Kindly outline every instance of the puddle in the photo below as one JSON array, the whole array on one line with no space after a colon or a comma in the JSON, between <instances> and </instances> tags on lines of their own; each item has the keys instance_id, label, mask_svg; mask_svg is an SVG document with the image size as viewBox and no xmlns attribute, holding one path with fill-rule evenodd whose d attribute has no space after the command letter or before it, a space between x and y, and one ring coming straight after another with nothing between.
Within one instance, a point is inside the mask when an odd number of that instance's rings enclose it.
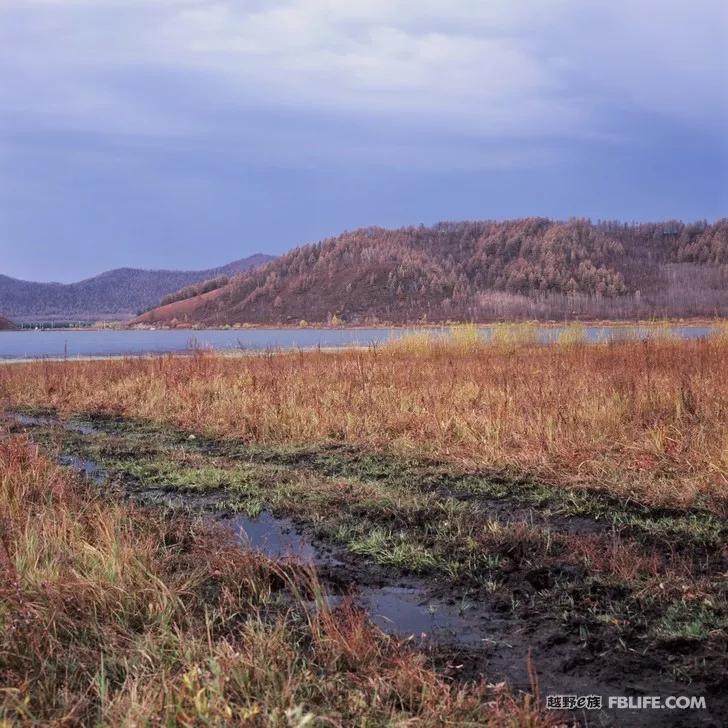
<instances>
[{"instance_id":1,"label":"puddle","mask_svg":"<svg viewBox=\"0 0 728 728\"><path fill-rule=\"evenodd\" d=\"M58 426L59 422L57 418L49 416L31 415L13 413L8 415L16 424L24 426Z\"/></svg>"},{"instance_id":2,"label":"puddle","mask_svg":"<svg viewBox=\"0 0 728 728\"><path fill-rule=\"evenodd\" d=\"M358 589L355 600L369 615L372 621L385 633L425 640L447 641L469 646L481 645L495 635L495 629L487 628L483 621L470 612L471 604L449 604L428 597L426 585L409 585ZM255 518L239 515L219 521L228 529L232 531L240 544L258 551L273 559L291 559L308 564L341 564L315 546L297 531L295 524L288 519L274 517L268 511ZM337 604L341 596L330 596L330 605Z\"/></svg>"},{"instance_id":3,"label":"puddle","mask_svg":"<svg viewBox=\"0 0 728 728\"><path fill-rule=\"evenodd\" d=\"M214 520L233 532L238 543L246 547L259 552L274 560L290 559L306 564L334 564L339 563L319 549L298 532L292 521L282 518L276 518L264 510L256 519L242 514L218 517ZM219 493L193 493L162 488L129 488L135 497L150 505L190 511L213 510L220 504L221 497ZM107 473L92 460L63 453L57 458L60 464L83 474L99 485L106 480ZM47 418L49 422L58 425L58 421ZM40 418L33 417L33 423L39 423ZM17 418L20 424L29 424Z\"/></svg>"},{"instance_id":4,"label":"puddle","mask_svg":"<svg viewBox=\"0 0 728 728\"><path fill-rule=\"evenodd\" d=\"M63 427L67 430L79 433L79 434L86 435L96 434L98 430L95 426L75 420L71 420L63 423Z\"/></svg>"},{"instance_id":5,"label":"puddle","mask_svg":"<svg viewBox=\"0 0 728 728\"><path fill-rule=\"evenodd\" d=\"M64 421L54 416L35 415L31 415L12 413L10 416L15 423L22 426L31 427L62 427L66 430L86 435L94 434L98 432L98 428L90 424L73 419Z\"/></svg>"},{"instance_id":6,"label":"puddle","mask_svg":"<svg viewBox=\"0 0 728 728\"><path fill-rule=\"evenodd\" d=\"M105 481L107 476L106 472L102 469L93 461L71 455L61 455L58 459L59 464L69 467L91 479L95 484L100 485Z\"/></svg>"},{"instance_id":7,"label":"puddle","mask_svg":"<svg viewBox=\"0 0 728 728\"><path fill-rule=\"evenodd\" d=\"M407 587L387 586L380 588L361 591L358 601L368 612L372 621L384 632L401 636L440 641L444 640L470 646L479 645L489 640L483 622L468 614L468 605L450 605L428 597L424 587Z\"/></svg>"},{"instance_id":8,"label":"puddle","mask_svg":"<svg viewBox=\"0 0 728 728\"><path fill-rule=\"evenodd\" d=\"M295 526L290 520L275 518L269 513L264 511L258 517L254 518L241 514L220 521L225 528L232 531L240 544L262 553L272 559L291 559L308 564L321 563L324 556L303 536L297 532Z\"/></svg>"}]
</instances>

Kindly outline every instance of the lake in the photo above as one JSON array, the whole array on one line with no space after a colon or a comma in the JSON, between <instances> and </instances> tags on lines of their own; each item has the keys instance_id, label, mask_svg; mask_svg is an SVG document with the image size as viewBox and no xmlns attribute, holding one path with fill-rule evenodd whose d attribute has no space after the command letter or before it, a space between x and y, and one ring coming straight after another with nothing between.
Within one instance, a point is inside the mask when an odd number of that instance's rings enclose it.
<instances>
[{"instance_id":1,"label":"lake","mask_svg":"<svg viewBox=\"0 0 728 728\"><path fill-rule=\"evenodd\" d=\"M185 352L197 347L223 351L352 346L378 344L417 330L400 328L316 329L261 329L228 330L52 330L0 332L0 359L22 359L136 355ZM641 338L649 335L650 326L584 326L585 337L591 343L630 336ZM676 325L668 328L676 335L684 339L706 337L714 331L714 327L703 325ZM545 342L556 341L563 327L537 327L538 336ZM492 327L484 326L480 328L486 338L492 334ZM433 329L442 332L447 329Z\"/></svg>"}]
</instances>

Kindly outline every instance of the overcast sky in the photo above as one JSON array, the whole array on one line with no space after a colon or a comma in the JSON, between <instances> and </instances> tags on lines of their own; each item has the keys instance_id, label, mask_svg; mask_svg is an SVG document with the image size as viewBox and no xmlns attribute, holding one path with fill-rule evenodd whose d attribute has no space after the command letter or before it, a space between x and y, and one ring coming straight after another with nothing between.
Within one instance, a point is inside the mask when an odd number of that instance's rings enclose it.
<instances>
[{"instance_id":1,"label":"overcast sky","mask_svg":"<svg viewBox=\"0 0 728 728\"><path fill-rule=\"evenodd\" d=\"M670 218L713 219L728 215L728 4L723 0L133 0L0 0L0 273L29 279L71 281L114 267L204 268L257 252L280 253L288 248L362 225L392 226L449 219L503 218L536 215L637 220Z\"/></svg>"}]
</instances>

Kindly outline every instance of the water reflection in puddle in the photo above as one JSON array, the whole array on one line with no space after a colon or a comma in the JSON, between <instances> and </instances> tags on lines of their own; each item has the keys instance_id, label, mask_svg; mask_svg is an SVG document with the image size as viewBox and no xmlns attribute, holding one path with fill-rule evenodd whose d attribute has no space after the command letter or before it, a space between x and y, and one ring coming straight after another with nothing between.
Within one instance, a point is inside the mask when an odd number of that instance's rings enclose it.
<instances>
[{"instance_id":1,"label":"water reflection in puddle","mask_svg":"<svg viewBox=\"0 0 728 728\"><path fill-rule=\"evenodd\" d=\"M369 614L372 621L385 633L442 640L446 638L464 644L478 644L487 639L482 624L477 623L467 615L466 610L428 598L425 588L385 586L380 588L364 590L361 594L359 601Z\"/></svg>"},{"instance_id":2,"label":"water reflection in puddle","mask_svg":"<svg viewBox=\"0 0 728 728\"><path fill-rule=\"evenodd\" d=\"M487 639L483 624L469 617L466 609L428 598L426 585L417 586L387 586L357 590L355 602L367 612L371 620L385 633L434 641L447 640L466 645L477 645ZM239 545L255 550L274 560L291 560L310 565L341 565L331 555L317 548L296 530L295 524L289 519L275 517L270 513L265 511L255 518L242 514L215 520L233 533ZM92 461L70 455L64 455L59 458L60 463L83 473L97 483L105 481L106 473ZM168 507L191 507L190 496L182 493L147 492L146 497ZM341 596L332 595L326 598L328 605L333 608L340 602ZM213 505L201 503L198 495L194 505Z\"/></svg>"},{"instance_id":3,"label":"water reflection in puddle","mask_svg":"<svg viewBox=\"0 0 728 728\"><path fill-rule=\"evenodd\" d=\"M91 479L95 484L100 484L106 480L106 472L102 469L93 461L71 455L62 455L58 458L58 462L62 465L69 467Z\"/></svg>"},{"instance_id":4,"label":"water reflection in puddle","mask_svg":"<svg viewBox=\"0 0 728 728\"><path fill-rule=\"evenodd\" d=\"M421 586L388 586L355 590L355 601L363 608L378 627L387 633L429 639L450 639L465 644L478 644L485 639L483 625L479 624L456 605L451 605L428 599L425 584ZM233 531L238 541L243 545L258 551L273 559L290 559L309 564L320 564L329 559L302 535L297 532L294 523L287 519L276 518L267 511L254 518L241 515L222 521L225 527ZM339 601L339 596L328 599L329 606L335 606Z\"/></svg>"},{"instance_id":5,"label":"water reflection in puddle","mask_svg":"<svg viewBox=\"0 0 728 728\"><path fill-rule=\"evenodd\" d=\"M312 564L321 561L318 551L313 545L297 532L293 523L287 519L274 518L269 512L263 512L254 519L244 515L238 515L222 521L223 525L234 533L239 543L260 552L273 559L294 559L301 562Z\"/></svg>"},{"instance_id":6,"label":"water reflection in puddle","mask_svg":"<svg viewBox=\"0 0 728 728\"><path fill-rule=\"evenodd\" d=\"M28 427L62 427L66 430L86 435L97 433L99 429L89 423L74 420L61 420L54 416L17 414L13 414L12 418L16 424Z\"/></svg>"}]
</instances>

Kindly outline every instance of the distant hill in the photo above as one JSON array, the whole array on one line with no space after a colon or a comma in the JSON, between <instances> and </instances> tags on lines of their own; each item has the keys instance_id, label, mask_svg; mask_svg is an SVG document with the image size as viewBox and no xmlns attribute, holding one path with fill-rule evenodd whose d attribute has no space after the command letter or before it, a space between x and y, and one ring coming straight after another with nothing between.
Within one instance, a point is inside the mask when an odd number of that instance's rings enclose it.
<instances>
[{"instance_id":1,"label":"distant hill","mask_svg":"<svg viewBox=\"0 0 728 728\"><path fill-rule=\"evenodd\" d=\"M150 307L158 305L164 297L184 287L222 276L231 276L271 261L273 256L258 254L231 263L219 268L197 271L146 270L126 268L109 271L89 279L70 284L28 282L0 275L0 310L16 320L92 320L104 318L119 319L129 318Z\"/></svg>"},{"instance_id":2,"label":"distant hill","mask_svg":"<svg viewBox=\"0 0 728 728\"><path fill-rule=\"evenodd\" d=\"M676 221L649 224L593 223L587 220L553 221L541 217L501 222L446 222L435 225L394 229L364 228L296 249L261 268L237 275L217 289L158 308L136 320L141 323L220 325L242 323L285 323L339 321L352 324L459 320L484 321L501 319L628 318L659 316L701 316L728 315L728 220L687 224Z\"/></svg>"},{"instance_id":3,"label":"distant hill","mask_svg":"<svg viewBox=\"0 0 728 728\"><path fill-rule=\"evenodd\" d=\"M12 322L6 318L0 315L0 331L7 330L11 330L15 328Z\"/></svg>"}]
</instances>

